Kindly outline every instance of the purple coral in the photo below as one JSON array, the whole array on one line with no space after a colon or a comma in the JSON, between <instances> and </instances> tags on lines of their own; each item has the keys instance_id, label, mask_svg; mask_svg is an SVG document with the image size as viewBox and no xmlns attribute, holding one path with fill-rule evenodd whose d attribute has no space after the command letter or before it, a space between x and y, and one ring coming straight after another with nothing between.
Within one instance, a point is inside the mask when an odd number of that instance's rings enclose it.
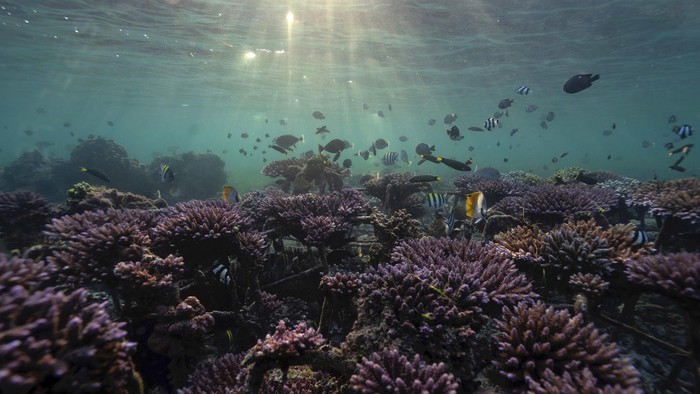
<instances>
[{"instance_id":1,"label":"purple coral","mask_svg":"<svg viewBox=\"0 0 700 394\"><path fill-rule=\"evenodd\" d=\"M241 363L245 354L235 354L229 353L215 359L203 363L189 376L187 386L177 391L180 394L225 394L244 393L242 386L245 379L238 378L243 369Z\"/></svg>"},{"instance_id":2,"label":"purple coral","mask_svg":"<svg viewBox=\"0 0 700 394\"><path fill-rule=\"evenodd\" d=\"M200 263L209 264L218 257L232 254L235 250L237 233L250 225L251 221L238 206L220 200L204 201L195 200L178 204L169 210L166 217L157 224L151 233L155 250L167 253L178 253L183 256L188 264L195 264Z\"/></svg>"},{"instance_id":3,"label":"purple coral","mask_svg":"<svg viewBox=\"0 0 700 394\"><path fill-rule=\"evenodd\" d=\"M203 351L204 346L203 339L214 329L214 318L194 296L189 296L175 307L160 307L158 312L161 322L157 324L148 340L148 347L155 352L167 355L172 358L187 356L195 356Z\"/></svg>"},{"instance_id":4,"label":"purple coral","mask_svg":"<svg viewBox=\"0 0 700 394\"><path fill-rule=\"evenodd\" d=\"M514 388L526 387L533 382L538 385L544 384L544 379L552 380L551 375L545 377L545 373L548 369L556 376L562 376L566 373L579 377L587 368L597 381L598 387L618 385L623 388L635 387L639 383L638 374L629 359L620 357L616 344L609 342L606 334L601 334L592 323L585 325L581 313L572 317L566 309L558 311L539 302L534 305L522 303L512 308L503 307L503 319L497 322L500 331L495 336L498 348L498 353L494 363L501 373Z\"/></svg>"},{"instance_id":5,"label":"purple coral","mask_svg":"<svg viewBox=\"0 0 700 394\"><path fill-rule=\"evenodd\" d=\"M313 328L309 327L303 322L299 323L294 329L288 330L284 322L281 319L276 328L275 333L266 335L265 340L258 340L257 344L249 351L242 363L244 366L252 364L261 360L270 359L280 360L294 358L307 351L318 348L326 342L322 335L316 332Z\"/></svg>"},{"instance_id":6,"label":"purple coral","mask_svg":"<svg viewBox=\"0 0 700 394\"><path fill-rule=\"evenodd\" d=\"M14 256L9 259L3 254L0 254L0 289L5 288L10 288L16 285L20 285L26 288L38 290L53 285L55 281L54 275L60 269L55 264L45 261L36 261L29 259L25 259Z\"/></svg>"},{"instance_id":7,"label":"purple coral","mask_svg":"<svg viewBox=\"0 0 700 394\"><path fill-rule=\"evenodd\" d=\"M460 193L465 194L479 191L484 193L486 200L489 204L494 204L498 201L507 196L520 196L526 193L531 188L523 183L501 178L497 179L492 179L486 178L476 175L462 175L454 179L453 183Z\"/></svg>"},{"instance_id":8,"label":"purple coral","mask_svg":"<svg viewBox=\"0 0 700 394\"><path fill-rule=\"evenodd\" d=\"M420 182L411 182L411 178L415 177L413 173L391 173L370 180L364 183L366 193L371 196L379 199L383 204L384 210L389 213L401 209L411 210L419 207L424 197L423 193L431 191L431 187L428 183Z\"/></svg>"},{"instance_id":9,"label":"purple coral","mask_svg":"<svg viewBox=\"0 0 700 394\"><path fill-rule=\"evenodd\" d=\"M530 218L539 220L559 222L566 218L579 217L609 211L618 206L618 198L614 191L606 189L591 189L579 187L575 188L552 186L541 186L532 189L522 196L517 203L510 201L508 206L515 211L508 213L519 216L523 214Z\"/></svg>"},{"instance_id":10,"label":"purple coral","mask_svg":"<svg viewBox=\"0 0 700 394\"><path fill-rule=\"evenodd\" d=\"M640 185L631 192L629 203L634 206L649 208L652 215L664 217L672 217L693 223L700 223L700 180L692 178L686 179L671 180L662 182L648 182Z\"/></svg>"},{"instance_id":11,"label":"purple coral","mask_svg":"<svg viewBox=\"0 0 700 394\"><path fill-rule=\"evenodd\" d=\"M577 273L572 275L569 280L570 285L588 295L596 296L600 296L607 290L609 283L603 280L603 279L600 275L588 273L587 274Z\"/></svg>"},{"instance_id":12,"label":"purple coral","mask_svg":"<svg viewBox=\"0 0 700 394\"><path fill-rule=\"evenodd\" d=\"M22 248L32 245L41 238L41 231L51 215L51 207L47 200L35 193L26 191L11 192L13 193L0 192L0 238L4 240L9 249Z\"/></svg>"},{"instance_id":13,"label":"purple coral","mask_svg":"<svg viewBox=\"0 0 700 394\"><path fill-rule=\"evenodd\" d=\"M113 322L103 304L89 303L87 290L80 289L68 295L49 289L35 291L19 286L10 287L3 284L0 288L0 341L0 386L7 392L127 392L136 388L137 378L129 356L135 344L126 341L126 333L123 329L124 323Z\"/></svg>"},{"instance_id":14,"label":"purple coral","mask_svg":"<svg viewBox=\"0 0 700 394\"><path fill-rule=\"evenodd\" d=\"M357 364L357 371L350 379L350 384L355 392L366 394L383 393L406 393L457 394L459 386L453 375L447 371L447 366L443 363L426 365L416 353L411 361L405 356L400 354L398 350L385 350L380 353L374 353Z\"/></svg>"},{"instance_id":15,"label":"purple coral","mask_svg":"<svg viewBox=\"0 0 700 394\"><path fill-rule=\"evenodd\" d=\"M694 303L700 302L700 255L696 253L673 253L666 255L655 255L627 261L625 271L629 280L644 285L654 288L672 297Z\"/></svg>"},{"instance_id":16,"label":"purple coral","mask_svg":"<svg viewBox=\"0 0 700 394\"><path fill-rule=\"evenodd\" d=\"M362 282L358 275L350 273L337 273L333 275L324 275L321 279L319 287L326 295L341 296L352 296L358 293Z\"/></svg>"}]
</instances>

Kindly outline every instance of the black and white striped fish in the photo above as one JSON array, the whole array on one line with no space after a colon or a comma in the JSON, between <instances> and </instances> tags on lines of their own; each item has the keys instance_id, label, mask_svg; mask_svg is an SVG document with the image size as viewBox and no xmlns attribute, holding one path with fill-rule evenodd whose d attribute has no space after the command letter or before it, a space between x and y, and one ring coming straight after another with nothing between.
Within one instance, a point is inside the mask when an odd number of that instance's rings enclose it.
<instances>
[{"instance_id":1,"label":"black and white striped fish","mask_svg":"<svg viewBox=\"0 0 700 394\"><path fill-rule=\"evenodd\" d=\"M489 131L496 127L500 122L497 118L493 117L489 117L484 123L483 127L487 130Z\"/></svg>"},{"instance_id":2,"label":"black and white striped fish","mask_svg":"<svg viewBox=\"0 0 700 394\"><path fill-rule=\"evenodd\" d=\"M218 263L210 272L222 283L226 285L230 285L232 280L229 266L221 263Z\"/></svg>"},{"instance_id":3,"label":"black and white striped fish","mask_svg":"<svg viewBox=\"0 0 700 394\"><path fill-rule=\"evenodd\" d=\"M385 153L382 159L382 162L386 165L391 165L395 164L398 158L398 153L396 152L389 152Z\"/></svg>"},{"instance_id":4,"label":"black and white striped fish","mask_svg":"<svg viewBox=\"0 0 700 394\"><path fill-rule=\"evenodd\" d=\"M437 209L441 208L446 202L446 198L443 194L435 192L429 192L425 197L423 202L423 206L430 208Z\"/></svg>"},{"instance_id":5,"label":"black and white striped fish","mask_svg":"<svg viewBox=\"0 0 700 394\"><path fill-rule=\"evenodd\" d=\"M647 234L643 229L639 228L636 228L630 235L632 242L636 245L642 245L650 241Z\"/></svg>"},{"instance_id":6,"label":"black and white striped fish","mask_svg":"<svg viewBox=\"0 0 700 394\"><path fill-rule=\"evenodd\" d=\"M515 92L522 95L528 95L531 89L528 87L523 85L515 89Z\"/></svg>"},{"instance_id":7,"label":"black and white striped fish","mask_svg":"<svg viewBox=\"0 0 700 394\"><path fill-rule=\"evenodd\" d=\"M674 132L682 139L684 139L692 135L693 130L691 125L685 124L681 126L674 126L673 128L673 132Z\"/></svg>"}]
</instances>

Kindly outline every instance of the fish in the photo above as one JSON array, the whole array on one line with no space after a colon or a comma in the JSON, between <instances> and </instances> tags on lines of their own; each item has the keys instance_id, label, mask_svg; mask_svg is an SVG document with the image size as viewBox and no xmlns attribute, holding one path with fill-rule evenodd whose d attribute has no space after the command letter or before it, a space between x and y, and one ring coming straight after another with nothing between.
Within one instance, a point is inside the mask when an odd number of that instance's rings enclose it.
<instances>
[{"instance_id":1,"label":"fish","mask_svg":"<svg viewBox=\"0 0 700 394\"><path fill-rule=\"evenodd\" d=\"M483 128L472 126L473 127L469 127L468 130L478 132L483 132L484 130Z\"/></svg>"},{"instance_id":2,"label":"fish","mask_svg":"<svg viewBox=\"0 0 700 394\"><path fill-rule=\"evenodd\" d=\"M423 143L419 143L415 148L415 152L420 155L426 154L430 155L432 153L431 152L435 151L435 145L429 146L427 144Z\"/></svg>"},{"instance_id":3,"label":"fish","mask_svg":"<svg viewBox=\"0 0 700 394\"><path fill-rule=\"evenodd\" d=\"M558 160L558 158L557 157L553 157L551 160L552 163L556 163Z\"/></svg>"},{"instance_id":4,"label":"fish","mask_svg":"<svg viewBox=\"0 0 700 394\"><path fill-rule=\"evenodd\" d=\"M568 79L565 83L562 89L567 93L572 94L577 93L586 89L590 87L594 81L599 79L599 74L578 74Z\"/></svg>"},{"instance_id":5,"label":"fish","mask_svg":"<svg viewBox=\"0 0 700 394\"><path fill-rule=\"evenodd\" d=\"M674 115L670 115L668 119L668 123L670 124L671 123L675 123L677 121L677 117Z\"/></svg>"},{"instance_id":6,"label":"fish","mask_svg":"<svg viewBox=\"0 0 700 394\"><path fill-rule=\"evenodd\" d=\"M686 170L685 168L677 165L673 165L668 167L671 168L669 169L680 172L685 172Z\"/></svg>"},{"instance_id":7,"label":"fish","mask_svg":"<svg viewBox=\"0 0 700 394\"><path fill-rule=\"evenodd\" d=\"M233 186L229 185L225 185L224 187L223 185L222 196L223 200L228 203L236 203L240 201L239 195L237 191Z\"/></svg>"},{"instance_id":8,"label":"fish","mask_svg":"<svg viewBox=\"0 0 700 394\"><path fill-rule=\"evenodd\" d=\"M454 230L455 228L456 219L455 218L454 209L452 209L447 212L445 219L444 217L445 227L445 235L449 236Z\"/></svg>"},{"instance_id":9,"label":"fish","mask_svg":"<svg viewBox=\"0 0 700 394\"><path fill-rule=\"evenodd\" d=\"M383 111L381 110L377 111L377 113L378 117L383 118L385 117L385 115Z\"/></svg>"},{"instance_id":10,"label":"fish","mask_svg":"<svg viewBox=\"0 0 700 394\"><path fill-rule=\"evenodd\" d=\"M515 89L515 93L517 93L521 95L528 95L531 90L530 88L524 85L520 86Z\"/></svg>"},{"instance_id":11,"label":"fish","mask_svg":"<svg viewBox=\"0 0 700 394\"><path fill-rule=\"evenodd\" d=\"M333 160L333 162L336 162L340 156L341 152L346 148L345 142L339 139L333 139L324 146L318 145L319 154L325 150L330 153L335 153Z\"/></svg>"},{"instance_id":12,"label":"fish","mask_svg":"<svg viewBox=\"0 0 700 394\"><path fill-rule=\"evenodd\" d=\"M454 169L461 171L470 171L471 169L470 165L471 163L471 159L466 161L465 163L455 160L441 157L437 157L437 161L446 165Z\"/></svg>"},{"instance_id":13,"label":"fish","mask_svg":"<svg viewBox=\"0 0 700 394\"><path fill-rule=\"evenodd\" d=\"M363 104L363 109L366 110L370 109L369 108L369 105L366 103Z\"/></svg>"},{"instance_id":14,"label":"fish","mask_svg":"<svg viewBox=\"0 0 700 394\"><path fill-rule=\"evenodd\" d=\"M386 148L390 145L389 144L385 139L379 138L374 143L375 148L379 150L381 150Z\"/></svg>"},{"instance_id":15,"label":"fish","mask_svg":"<svg viewBox=\"0 0 700 394\"><path fill-rule=\"evenodd\" d=\"M469 146L468 149L470 152L474 150L474 147L473 146Z\"/></svg>"},{"instance_id":16,"label":"fish","mask_svg":"<svg viewBox=\"0 0 700 394\"><path fill-rule=\"evenodd\" d=\"M505 111L495 111L493 115L493 117L497 119L501 119L504 115L507 117L508 117L508 112L507 110Z\"/></svg>"},{"instance_id":17,"label":"fish","mask_svg":"<svg viewBox=\"0 0 700 394\"><path fill-rule=\"evenodd\" d=\"M668 153L669 157L675 155L673 154L682 153L687 155L690 151L690 149L695 145L693 144L686 144ZM673 148L673 144L670 144L667 144L667 149L669 149ZM670 145L670 147L668 147L668 145Z\"/></svg>"},{"instance_id":18,"label":"fish","mask_svg":"<svg viewBox=\"0 0 700 394\"><path fill-rule=\"evenodd\" d=\"M104 181L105 182L110 182L110 180L108 176L103 172L96 169L91 168L81 167L79 171L84 172L94 176L99 179Z\"/></svg>"},{"instance_id":19,"label":"fish","mask_svg":"<svg viewBox=\"0 0 700 394\"><path fill-rule=\"evenodd\" d=\"M277 137L273 139L273 144L288 149L292 147L296 147L297 142L304 142L304 135L297 137L289 134L285 134Z\"/></svg>"},{"instance_id":20,"label":"fish","mask_svg":"<svg viewBox=\"0 0 700 394\"><path fill-rule=\"evenodd\" d=\"M587 174L583 171L579 171L575 177L574 178L575 180L583 183L589 185L594 185L598 183L598 180L592 176Z\"/></svg>"},{"instance_id":21,"label":"fish","mask_svg":"<svg viewBox=\"0 0 700 394\"><path fill-rule=\"evenodd\" d=\"M279 122L280 125L285 126L288 124L288 119L286 118L282 118L284 119L280 119Z\"/></svg>"},{"instance_id":22,"label":"fish","mask_svg":"<svg viewBox=\"0 0 700 394\"><path fill-rule=\"evenodd\" d=\"M497 119L493 117L490 117L485 121L483 126L486 130L490 131L501 122Z\"/></svg>"},{"instance_id":23,"label":"fish","mask_svg":"<svg viewBox=\"0 0 700 394\"><path fill-rule=\"evenodd\" d=\"M500 141L498 141L496 145L498 147L500 147L501 143L500 145Z\"/></svg>"},{"instance_id":24,"label":"fish","mask_svg":"<svg viewBox=\"0 0 700 394\"><path fill-rule=\"evenodd\" d=\"M328 130L326 125L324 125L316 129L316 133L315 134L329 133L331 131L329 130Z\"/></svg>"},{"instance_id":25,"label":"fish","mask_svg":"<svg viewBox=\"0 0 700 394\"><path fill-rule=\"evenodd\" d=\"M496 169L492 167L482 167L480 168L474 172L474 176L477 176L483 178L495 180L501 179L502 176L500 172Z\"/></svg>"},{"instance_id":26,"label":"fish","mask_svg":"<svg viewBox=\"0 0 700 394\"><path fill-rule=\"evenodd\" d=\"M444 116L443 122L446 124L451 124L455 122L458 117L456 114L448 114Z\"/></svg>"},{"instance_id":27,"label":"fish","mask_svg":"<svg viewBox=\"0 0 700 394\"><path fill-rule=\"evenodd\" d=\"M267 125L268 121L268 118L265 118L265 122Z\"/></svg>"},{"instance_id":28,"label":"fish","mask_svg":"<svg viewBox=\"0 0 700 394\"><path fill-rule=\"evenodd\" d=\"M71 137L74 137L75 136L74 132L70 131L72 132L69 133Z\"/></svg>"},{"instance_id":29,"label":"fish","mask_svg":"<svg viewBox=\"0 0 700 394\"><path fill-rule=\"evenodd\" d=\"M24 134L28 136L31 136L35 134L35 132L34 131L30 129L26 129L25 131L24 129Z\"/></svg>"},{"instance_id":30,"label":"fish","mask_svg":"<svg viewBox=\"0 0 700 394\"><path fill-rule=\"evenodd\" d=\"M611 127L613 131L614 130L616 129L616 124L617 123L613 122Z\"/></svg>"},{"instance_id":31,"label":"fish","mask_svg":"<svg viewBox=\"0 0 700 394\"><path fill-rule=\"evenodd\" d=\"M232 281L230 270L230 268L226 265L220 263L212 268L211 272L216 279L220 282L226 285L230 285Z\"/></svg>"},{"instance_id":32,"label":"fish","mask_svg":"<svg viewBox=\"0 0 700 394\"><path fill-rule=\"evenodd\" d=\"M667 142L669 143L664 144L664 147L668 150L673 149L674 145L672 142ZM672 155L670 152L669 155Z\"/></svg>"},{"instance_id":33,"label":"fish","mask_svg":"<svg viewBox=\"0 0 700 394\"><path fill-rule=\"evenodd\" d=\"M447 130L447 134L451 140L458 141L463 139L465 137L460 134L460 129L456 126L452 126L452 128Z\"/></svg>"},{"instance_id":34,"label":"fish","mask_svg":"<svg viewBox=\"0 0 700 394\"><path fill-rule=\"evenodd\" d=\"M65 122L64 124L63 122L63 127L67 128L70 127L71 127L71 123L69 122Z\"/></svg>"},{"instance_id":35,"label":"fish","mask_svg":"<svg viewBox=\"0 0 700 394\"><path fill-rule=\"evenodd\" d=\"M227 132L227 138L230 139L231 139L232 135L233 134L229 132L228 134Z\"/></svg>"},{"instance_id":36,"label":"fish","mask_svg":"<svg viewBox=\"0 0 700 394\"><path fill-rule=\"evenodd\" d=\"M244 132L242 133L241 133L240 137L245 139L249 137L249 134L245 132Z\"/></svg>"},{"instance_id":37,"label":"fish","mask_svg":"<svg viewBox=\"0 0 700 394\"><path fill-rule=\"evenodd\" d=\"M510 160L508 158L504 158L503 161L505 163L506 163Z\"/></svg>"},{"instance_id":38,"label":"fish","mask_svg":"<svg viewBox=\"0 0 700 394\"><path fill-rule=\"evenodd\" d=\"M369 152L371 152L373 156L376 156L376 150L377 150L375 145L374 142L373 142L371 146L368 148Z\"/></svg>"},{"instance_id":39,"label":"fish","mask_svg":"<svg viewBox=\"0 0 700 394\"><path fill-rule=\"evenodd\" d=\"M422 161L429 161L435 163L440 163L440 162L439 158L430 154L423 154L419 156L424 160ZM421 164L420 162L417 164Z\"/></svg>"},{"instance_id":40,"label":"fish","mask_svg":"<svg viewBox=\"0 0 700 394\"><path fill-rule=\"evenodd\" d=\"M286 150L281 147L277 145L268 145L268 147L273 149L285 155L287 155L288 154Z\"/></svg>"},{"instance_id":41,"label":"fish","mask_svg":"<svg viewBox=\"0 0 700 394\"><path fill-rule=\"evenodd\" d=\"M555 117L555 113L551 111L549 111L546 116L545 119L549 122L553 121L553 120Z\"/></svg>"},{"instance_id":42,"label":"fish","mask_svg":"<svg viewBox=\"0 0 700 394\"><path fill-rule=\"evenodd\" d=\"M674 166L679 166L680 163L684 160L686 156L680 156L673 165Z\"/></svg>"},{"instance_id":43,"label":"fish","mask_svg":"<svg viewBox=\"0 0 700 394\"><path fill-rule=\"evenodd\" d=\"M361 151L357 154L365 160L368 160L369 155L369 151L365 150L363 151Z\"/></svg>"},{"instance_id":44,"label":"fish","mask_svg":"<svg viewBox=\"0 0 700 394\"><path fill-rule=\"evenodd\" d=\"M410 166L412 162L410 161L408 157L408 154L403 148L400 152L400 160Z\"/></svg>"},{"instance_id":45,"label":"fish","mask_svg":"<svg viewBox=\"0 0 700 394\"><path fill-rule=\"evenodd\" d=\"M568 155L568 152L565 152L561 154L560 157L561 158L563 158Z\"/></svg>"},{"instance_id":46,"label":"fish","mask_svg":"<svg viewBox=\"0 0 700 394\"><path fill-rule=\"evenodd\" d=\"M539 108L537 105L531 104L525 108L525 112L527 113L531 113L535 111Z\"/></svg>"},{"instance_id":47,"label":"fish","mask_svg":"<svg viewBox=\"0 0 700 394\"><path fill-rule=\"evenodd\" d=\"M547 128L548 130L548 125L546 121L543 120L540 124L541 128L546 130Z\"/></svg>"},{"instance_id":48,"label":"fish","mask_svg":"<svg viewBox=\"0 0 700 394\"><path fill-rule=\"evenodd\" d=\"M113 125L115 124L111 121L107 121L107 124L111 127L115 126Z\"/></svg>"},{"instance_id":49,"label":"fish","mask_svg":"<svg viewBox=\"0 0 700 394\"><path fill-rule=\"evenodd\" d=\"M321 120L325 119L325 115L322 112L318 111L314 111L312 114L313 118L320 120Z\"/></svg>"},{"instance_id":50,"label":"fish","mask_svg":"<svg viewBox=\"0 0 700 394\"><path fill-rule=\"evenodd\" d=\"M514 101L513 99L503 99L499 102L498 107L501 109L505 109L511 106Z\"/></svg>"},{"instance_id":51,"label":"fish","mask_svg":"<svg viewBox=\"0 0 700 394\"><path fill-rule=\"evenodd\" d=\"M428 120L428 125L432 126L435 125L436 121L437 120L432 118Z\"/></svg>"},{"instance_id":52,"label":"fish","mask_svg":"<svg viewBox=\"0 0 700 394\"><path fill-rule=\"evenodd\" d=\"M256 140L255 141L259 143L262 141L260 138L256 138Z\"/></svg>"},{"instance_id":53,"label":"fish","mask_svg":"<svg viewBox=\"0 0 700 394\"><path fill-rule=\"evenodd\" d=\"M388 107L389 111L392 111L392 105L390 104L388 104Z\"/></svg>"},{"instance_id":54,"label":"fish","mask_svg":"<svg viewBox=\"0 0 700 394\"><path fill-rule=\"evenodd\" d=\"M466 216L475 219L479 219L483 218L486 213L486 209L484 200L484 196L482 192L475 192L467 195L466 198Z\"/></svg>"},{"instance_id":55,"label":"fish","mask_svg":"<svg viewBox=\"0 0 700 394\"><path fill-rule=\"evenodd\" d=\"M607 160L610 160L611 159L611 155L610 153L607 157Z\"/></svg>"},{"instance_id":56,"label":"fish","mask_svg":"<svg viewBox=\"0 0 700 394\"><path fill-rule=\"evenodd\" d=\"M681 138L679 139L684 139L692 135L693 130L691 125L685 124L681 126L674 126L672 130L675 133Z\"/></svg>"},{"instance_id":57,"label":"fish","mask_svg":"<svg viewBox=\"0 0 700 394\"><path fill-rule=\"evenodd\" d=\"M389 152L385 153L382 159L382 161L384 165L391 165L395 164L398 158L398 153L396 152Z\"/></svg>"},{"instance_id":58,"label":"fish","mask_svg":"<svg viewBox=\"0 0 700 394\"><path fill-rule=\"evenodd\" d=\"M519 131L519 128L513 128L510 133L510 136L513 136L515 134Z\"/></svg>"},{"instance_id":59,"label":"fish","mask_svg":"<svg viewBox=\"0 0 700 394\"><path fill-rule=\"evenodd\" d=\"M268 134L267 132L264 136L267 138L271 137L270 136L269 132Z\"/></svg>"},{"instance_id":60,"label":"fish","mask_svg":"<svg viewBox=\"0 0 700 394\"><path fill-rule=\"evenodd\" d=\"M399 137L399 141L402 142L406 142L408 139L408 137L402 135L402 136Z\"/></svg>"},{"instance_id":61,"label":"fish","mask_svg":"<svg viewBox=\"0 0 700 394\"><path fill-rule=\"evenodd\" d=\"M418 175L411 177L408 182L417 183L432 182L437 181L441 181L442 179L441 177L432 175Z\"/></svg>"},{"instance_id":62,"label":"fish","mask_svg":"<svg viewBox=\"0 0 700 394\"><path fill-rule=\"evenodd\" d=\"M342 164L343 167L346 168L350 168L352 165L352 160L350 159L345 159Z\"/></svg>"},{"instance_id":63,"label":"fish","mask_svg":"<svg viewBox=\"0 0 700 394\"><path fill-rule=\"evenodd\" d=\"M446 203L447 199L446 199L445 195L437 192L431 192L426 194L422 204L423 206L429 208L438 209L442 207Z\"/></svg>"},{"instance_id":64,"label":"fish","mask_svg":"<svg viewBox=\"0 0 700 394\"><path fill-rule=\"evenodd\" d=\"M603 135L606 136L608 136L612 134L614 132L611 130L607 129L603 131Z\"/></svg>"},{"instance_id":65,"label":"fish","mask_svg":"<svg viewBox=\"0 0 700 394\"><path fill-rule=\"evenodd\" d=\"M168 164L161 164L160 169L161 167L161 171L160 176L162 182L169 183L173 181L174 179L174 174L171 168Z\"/></svg>"},{"instance_id":66,"label":"fish","mask_svg":"<svg viewBox=\"0 0 700 394\"><path fill-rule=\"evenodd\" d=\"M647 234L644 230L640 228L636 228L635 230L631 232L630 237L631 240L633 244L637 245L641 245L645 244L649 242L649 238Z\"/></svg>"}]
</instances>

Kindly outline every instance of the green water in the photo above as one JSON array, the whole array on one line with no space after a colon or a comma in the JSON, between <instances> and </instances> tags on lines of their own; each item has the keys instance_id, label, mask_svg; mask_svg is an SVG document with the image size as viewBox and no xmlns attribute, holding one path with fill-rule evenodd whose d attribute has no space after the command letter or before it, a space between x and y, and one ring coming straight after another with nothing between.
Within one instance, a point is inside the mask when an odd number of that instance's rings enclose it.
<instances>
[{"instance_id":1,"label":"green water","mask_svg":"<svg viewBox=\"0 0 700 394\"><path fill-rule=\"evenodd\" d=\"M266 156L269 162L284 157L268 148L264 133L306 135L295 153L301 153L333 138L347 139L356 145L340 157L352 159L355 174L386 171L379 157L366 161L352 155L381 136L390 142L389 150L406 149L414 162L410 167L403 164L389 169L451 176L462 175L443 166L417 165L414 149L418 142L435 144L440 155L462 159L472 157L476 166L493 166L504 172L523 169L543 175L567 166L613 171L642 179L697 176L700 158L694 151L682 162L688 171L682 175L666 168L673 163L662 146L669 141L677 146L698 139L697 134L681 142L666 119L673 113L681 124L700 125L700 78L697 72L700 56L700 3L692 0L640 1L297 1L41 1L0 1L0 70L2 82L0 166L8 163L43 140L53 145L42 149L49 157L67 157L76 140L92 134L112 139L125 147L131 156L146 164L159 154L211 151L224 158L229 179L242 192L265 185L272 180L259 174ZM481 126L504 97L516 99L500 129L483 133L467 131L469 126ZM596 73L602 76L592 87L572 96L563 92L562 85L572 74ZM454 142L447 137L442 118L454 112L465 140ZM547 131L539 126L548 110L556 114ZM322 124L332 131L325 140L313 134ZM516 95L513 89L524 84L533 90L529 96ZM321 122L310 115L317 109L327 116ZM540 106L534 114L523 111L529 103ZM601 134L614 123L616 128L611 136ZM555 163L550 160L565 152L569 155ZM253 154L242 157L240 147ZM427 125L430 118L438 119L434 126ZM521 129L511 137L511 128ZM242 131L251 136L241 140Z\"/></svg>"}]
</instances>

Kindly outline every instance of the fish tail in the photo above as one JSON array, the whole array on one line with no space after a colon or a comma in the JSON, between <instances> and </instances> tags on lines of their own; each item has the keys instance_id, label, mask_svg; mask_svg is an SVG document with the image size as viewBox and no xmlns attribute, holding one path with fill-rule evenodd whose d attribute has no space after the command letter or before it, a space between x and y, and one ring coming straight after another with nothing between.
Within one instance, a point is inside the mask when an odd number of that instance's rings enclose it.
<instances>
[{"instance_id":1,"label":"fish tail","mask_svg":"<svg viewBox=\"0 0 700 394\"><path fill-rule=\"evenodd\" d=\"M318 146L319 154L323 152L322 151L324 150L324 147L323 146L319 144Z\"/></svg>"}]
</instances>

